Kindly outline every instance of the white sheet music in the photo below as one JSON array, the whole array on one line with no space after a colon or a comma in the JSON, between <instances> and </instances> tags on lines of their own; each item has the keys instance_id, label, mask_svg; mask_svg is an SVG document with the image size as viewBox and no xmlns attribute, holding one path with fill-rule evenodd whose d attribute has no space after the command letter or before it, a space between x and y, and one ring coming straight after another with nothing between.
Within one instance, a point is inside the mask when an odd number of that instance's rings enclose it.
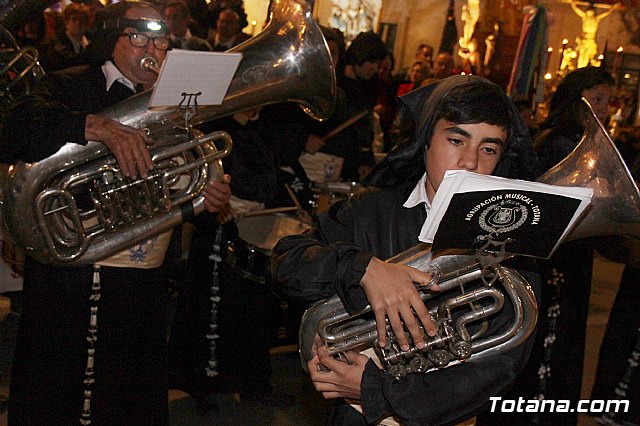
<instances>
[{"instance_id":1,"label":"white sheet music","mask_svg":"<svg viewBox=\"0 0 640 426\"><path fill-rule=\"evenodd\" d=\"M177 106L182 100L184 93L191 94L201 93L197 98L198 105L217 105L221 104L242 57L240 53L207 52L176 49L167 52L166 58L162 65L158 79L153 90L150 102L149 108Z\"/></svg>"},{"instance_id":2,"label":"white sheet music","mask_svg":"<svg viewBox=\"0 0 640 426\"><path fill-rule=\"evenodd\" d=\"M481 219L482 211L489 210L503 198L499 195L492 198L490 190L496 193L504 190L517 192L525 191L531 194L549 194L578 200L578 203L561 235L555 243L553 250L558 246L567 235L590 203L594 192L593 188L573 187L561 186L473 173L461 170L448 170L445 175L432 202L431 210L421 229L419 240L423 242L433 243L438 233L441 223L447 214L451 217L456 217L460 220L455 223L457 232L462 232L459 224L466 221L473 223ZM468 210L456 211L456 207L451 202L455 194L478 193L479 201L473 211L469 211L465 220L464 213ZM536 221L535 214L530 214L530 221L543 223L545 219L554 222L559 222L559 209L550 209L554 204L532 205L532 210L536 209L541 219ZM544 235L548 230L545 225L540 225L539 239L548 238ZM542 195L536 198L542 198L530 204L536 204L544 200Z\"/></svg>"}]
</instances>

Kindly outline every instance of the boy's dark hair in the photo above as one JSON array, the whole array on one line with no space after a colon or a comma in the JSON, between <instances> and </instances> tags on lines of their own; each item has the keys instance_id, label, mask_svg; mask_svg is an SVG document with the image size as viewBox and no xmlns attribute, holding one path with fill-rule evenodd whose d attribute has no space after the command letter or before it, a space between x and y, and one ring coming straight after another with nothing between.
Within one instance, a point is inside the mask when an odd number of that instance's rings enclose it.
<instances>
[{"instance_id":1,"label":"boy's dark hair","mask_svg":"<svg viewBox=\"0 0 640 426\"><path fill-rule=\"evenodd\" d=\"M351 43L346 51L346 65L361 65L365 62L381 62L386 57L387 51L385 46L380 37L372 31L367 31L359 34Z\"/></svg>"},{"instance_id":2,"label":"boy's dark hair","mask_svg":"<svg viewBox=\"0 0 640 426\"><path fill-rule=\"evenodd\" d=\"M470 84L455 87L441 100L430 124L428 133L426 137L426 146L429 145L435 124L442 119L458 124L472 124L485 123L505 129L508 134L507 145L512 136L511 124L514 119L511 101L502 89L498 85L484 84Z\"/></svg>"}]
</instances>

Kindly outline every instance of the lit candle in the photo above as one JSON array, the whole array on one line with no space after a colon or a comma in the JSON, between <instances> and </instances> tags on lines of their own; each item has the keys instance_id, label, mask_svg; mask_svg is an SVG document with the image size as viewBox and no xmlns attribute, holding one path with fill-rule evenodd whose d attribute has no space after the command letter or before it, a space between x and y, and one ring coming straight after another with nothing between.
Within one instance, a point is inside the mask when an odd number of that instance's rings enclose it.
<instances>
[{"instance_id":1,"label":"lit candle","mask_svg":"<svg viewBox=\"0 0 640 426\"><path fill-rule=\"evenodd\" d=\"M255 31L257 23L256 19L251 21L252 29L252 36L256 35L255 34Z\"/></svg>"},{"instance_id":2,"label":"lit candle","mask_svg":"<svg viewBox=\"0 0 640 426\"><path fill-rule=\"evenodd\" d=\"M567 39L563 39L561 49L560 47L559 54L559 58L558 71L560 71L562 66L564 50L568 44L568 40Z\"/></svg>"},{"instance_id":3,"label":"lit candle","mask_svg":"<svg viewBox=\"0 0 640 426\"><path fill-rule=\"evenodd\" d=\"M621 45L616 51L616 55L614 61L613 71L612 73L615 81L618 82L618 75L622 60L622 53L624 49Z\"/></svg>"},{"instance_id":4,"label":"lit candle","mask_svg":"<svg viewBox=\"0 0 640 426\"><path fill-rule=\"evenodd\" d=\"M552 47L548 47L547 52L548 52L547 59L546 68L549 69L551 55L553 51L553 49Z\"/></svg>"}]
</instances>

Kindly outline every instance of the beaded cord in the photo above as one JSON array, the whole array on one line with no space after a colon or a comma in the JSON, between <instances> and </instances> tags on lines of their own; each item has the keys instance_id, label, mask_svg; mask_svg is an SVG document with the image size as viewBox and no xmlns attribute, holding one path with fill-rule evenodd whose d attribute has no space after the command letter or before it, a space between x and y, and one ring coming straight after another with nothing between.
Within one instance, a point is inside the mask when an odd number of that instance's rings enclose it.
<instances>
[{"instance_id":1,"label":"beaded cord","mask_svg":"<svg viewBox=\"0 0 640 426\"><path fill-rule=\"evenodd\" d=\"M84 391L84 397L81 416L79 420L80 424L85 426L92 424L91 413L92 386L95 382L94 377L95 344L98 338L97 334L98 328L98 303L100 299L100 292L101 288L100 281L100 265L94 265L92 291L90 298L90 318L87 339L87 359L84 382L85 386Z\"/></svg>"},{"instance_id":2,"label":"beaded cord","mask_svg":"<svg viewBox=\"0 0 640 426\"><path fill-rule=\"evenodd\" d=\"M210 293L210 299L211 303L210 314L209 332L206 334L206 338L209 342L209 360L206 369L206 373L208 377L216 377L219 373L216 352L218 338L219 340L217 317L218 313L217 306L220 301L219 290L219 269L222 261L221 252L221 247L223 232L221 224L217 229L215 238L212 249L212 253L209 255L209 259L213 262L212 281Z\"/></svg>"},{"instance_id":3,"label":"beaded cord","mask_svg":"<svg viewBox=\"0 0 640 426\"><path fill-rule=\"evenodd\" d=\"M640 328L637 329L638 337L635 346L627 359L628 366L623 376L614 389L615 399L628 399L627 394L627 390L637 367L640 362ZM608 425L618 425L623 424L617 418L617 412L612 410L600 416L599 422Z\"/></svg>"}]
</instances>

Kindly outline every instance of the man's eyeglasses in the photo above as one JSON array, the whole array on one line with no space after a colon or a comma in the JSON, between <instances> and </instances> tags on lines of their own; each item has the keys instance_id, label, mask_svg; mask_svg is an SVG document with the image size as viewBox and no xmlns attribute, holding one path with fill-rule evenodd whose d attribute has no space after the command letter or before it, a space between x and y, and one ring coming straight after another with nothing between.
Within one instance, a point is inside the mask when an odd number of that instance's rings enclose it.
<instances>
[{"instance_id":1,"label":"man's eyeglasses","mask_svg":"<svg viewBox=\"0 0 640 426\"><path fill-rule=\"evenodd\" d=\"M138 48L147 47L149 40L153 40L153 44L156 49L164 51L168 50L170 46L170 40L166 37L162 36L156 37L150 37L142 33L123 33L119 36L128 36L131 45Z\"/></svg>"}]
</instances>

